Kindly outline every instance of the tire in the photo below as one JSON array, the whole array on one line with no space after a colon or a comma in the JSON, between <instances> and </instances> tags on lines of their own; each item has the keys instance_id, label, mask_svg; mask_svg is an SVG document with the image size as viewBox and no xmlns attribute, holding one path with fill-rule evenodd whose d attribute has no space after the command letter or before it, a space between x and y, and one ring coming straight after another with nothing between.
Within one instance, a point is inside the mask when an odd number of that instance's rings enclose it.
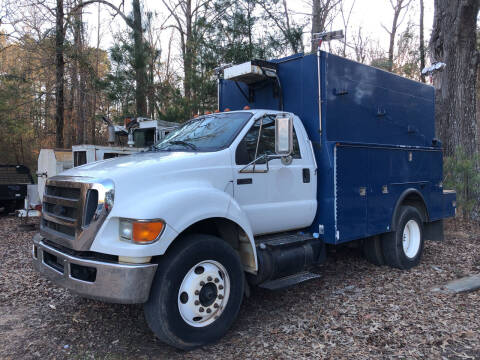
<instances>
[{"instance_id":1,"label":"tire","mask_svg":"<svg viewBox=\"0 0 480 360\"><path fill-rule=\"evenodd\" d=\"M385 264L382 247L381 240L380 236L373 236L364 240L363 247L363 252L366 259L371 263L378 266L381 266Z\"/></svg>"},{"instance_id":2,"label":"tire","mask_svg":"<svg viewBox=\"0 0 480 360\"><path fill-rule=\"evenodd\" d=\"M233 323L239 311L243 299L244 289L244 276L242 264L236 251L224 241L214 236L199 234L192 234L183 238L162 258L153 281L149 299L144 306L144 312L148 325L160 340L179 349L188 350L214 342L223 336Z\"/></svg>"},{"instance_id":3,"label":"tire","mask_svg":"<svg viewBox=\"0 0 480 360\"><path fill-rule=\"evenodd\" d=\"M7 203L6 203L4 212L8 215L14 213L17 208L17 202L16 200L12 200Z\"/></svg>"},{"instance_id":4,"label":"tire","mask_svg":"<svg viewBox=\"0 0 480 360\"><path fill-rule=\"evenodd\" d=\"M396 231L382 235L382 246L385 263L393 267L401 269L409 269L417 265L421 259L424 247L424 238L423 223L421 215L417 208L410 206L402 206L396 223Z\"/></svg>"}]
</instances>

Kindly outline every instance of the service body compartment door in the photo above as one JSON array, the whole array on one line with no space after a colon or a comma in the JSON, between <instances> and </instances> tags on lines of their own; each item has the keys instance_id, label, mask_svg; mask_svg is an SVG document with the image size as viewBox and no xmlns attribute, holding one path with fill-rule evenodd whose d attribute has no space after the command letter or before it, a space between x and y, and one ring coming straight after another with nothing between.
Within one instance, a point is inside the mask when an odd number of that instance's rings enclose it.
<instances>
[{"instance_id":1,"label":"service body compartment door","mask_svg":"<svg viewBox=\"0 0 480 360\"><path fill-rule=\"evenodd\" d=\"M356 147L344 145L335 146L335 173L336 179L335 183L336 215L336 242L342 242L367 236L367 213L368 183L368 148Z\"/></svg>"}]
</instances>

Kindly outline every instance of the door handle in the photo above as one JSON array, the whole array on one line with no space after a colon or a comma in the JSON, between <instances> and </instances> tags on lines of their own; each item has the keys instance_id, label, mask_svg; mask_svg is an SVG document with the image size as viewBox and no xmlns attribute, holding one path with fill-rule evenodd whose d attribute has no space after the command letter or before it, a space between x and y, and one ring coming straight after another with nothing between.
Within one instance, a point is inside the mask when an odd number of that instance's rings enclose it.
<instances>
[{"instance_id":1,"label":"door handle","mask_svg":"<svg viewBox=\"0 0 480 360\"><path fill-rule=\"evenodd\" d=\"M310 169L306 168L304 168L302 172L303 178L303 183L310 183Z\"/></svg>"},{"instance_id":2,"label":"door handle","mask_svg":"<svg viewBox=\"0 0 480 360\"><path fill-rule=\"evenodd\" d=\"M252 178L240 178L242 179L237 179L237 184L239 185L252 184Z\"/></svg>"}]
</instances>

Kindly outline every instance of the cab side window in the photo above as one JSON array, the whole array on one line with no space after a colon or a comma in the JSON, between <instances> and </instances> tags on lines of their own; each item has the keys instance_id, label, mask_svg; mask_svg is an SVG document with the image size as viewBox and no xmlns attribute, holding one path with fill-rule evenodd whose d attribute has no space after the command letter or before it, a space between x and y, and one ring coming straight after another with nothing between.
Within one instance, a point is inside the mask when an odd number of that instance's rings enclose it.
<instances>
[{"instance_id":1,"label":"cab side window","mask_svg":"<svg viewBox=\"0 0 480 360\"><path fill-rule=\"evenodd\" d=\"M258 147L257 158L265 154L270 155L275 155L275 116L267 116L262 119L257 120L239 144L236 151L236 164L241 165L245 165L255 160L255 152L256 150L261 121L263 120L261 132ZM293 135L293 151L291 155L295 160L301 158L297 136L294 128ZM262 159L256 163L259 164L264 164L266 160Z\"/></svg>"}]
</instances>

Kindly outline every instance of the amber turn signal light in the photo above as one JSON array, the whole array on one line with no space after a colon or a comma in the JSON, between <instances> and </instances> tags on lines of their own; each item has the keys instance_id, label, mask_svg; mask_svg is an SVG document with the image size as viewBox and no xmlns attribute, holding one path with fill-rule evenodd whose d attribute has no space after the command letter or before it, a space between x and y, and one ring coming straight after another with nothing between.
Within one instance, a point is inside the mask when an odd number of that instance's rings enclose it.
<instances>
[{"instance_id":1,"label":"amber turn signal light","mask_svg":"<svg viewBox=\"0 0 480 360\"><path fill-rule=\"evenodd\" d=\"M165 225L164 222L133 222L132 236L132 240L137 243L149 243L155 241L159 237L163 230Z\"/></svg>"}]
</instances>

